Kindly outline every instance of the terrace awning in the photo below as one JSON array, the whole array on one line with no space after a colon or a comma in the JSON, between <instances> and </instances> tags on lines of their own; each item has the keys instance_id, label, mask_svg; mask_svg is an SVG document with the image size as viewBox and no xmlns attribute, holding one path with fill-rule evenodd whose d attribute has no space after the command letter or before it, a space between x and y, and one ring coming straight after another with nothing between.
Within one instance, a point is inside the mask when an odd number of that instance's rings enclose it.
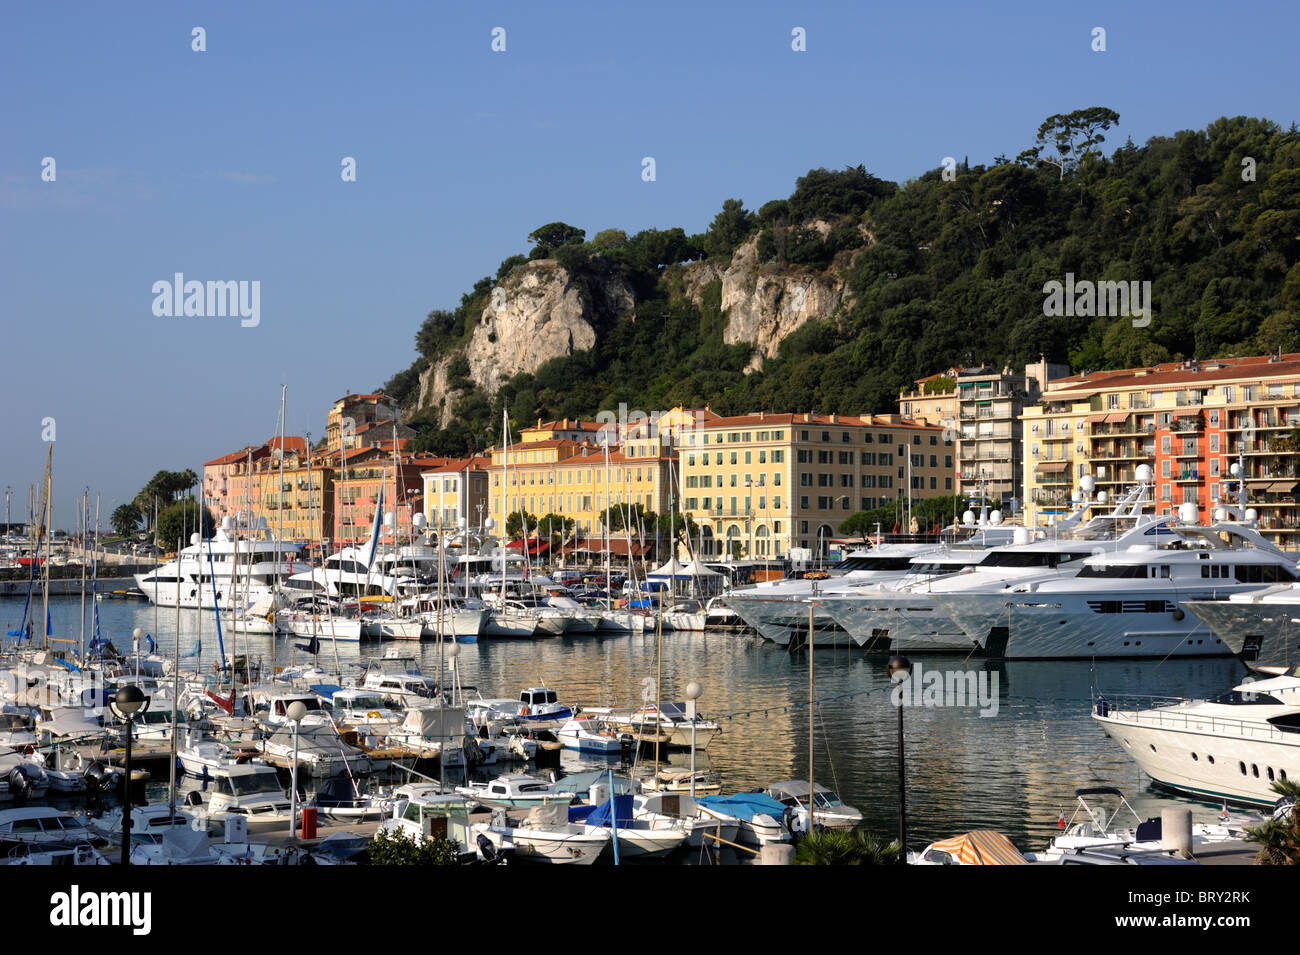
<instances>
[{"instance_id":1,"label":"terrace awning","mask_svg":"<svg viewBox=\"0 0 1300 955\"><path fill-rule=\"evenodd\" d=\"M1095 424L1104 422L1108 416L1105 415L1090 415L1084 420L1089 424Z\"/></svg>"},{"instance_id":2,"label":"terrace awning","mask_svg":"<svg viewBox=\"0 0 1300 955\"><path fill-rule=\"evenodd\" d=\"M1197 409L1184 409L1184 410L1172 412L1174 417L1194 417L1199 415L1200 411Z\"/></svg>"},{"instance_id":3,"label":"terrace awning","mask_svg":"<svg viewBox=\"0 0 1300 955\"><path fill-rule=\"evenodd\" d=\"M1068 469L1069 465L1069 461L1062 461L1058 462L1043 462L1035 465L1035 473L1057 473L1062 472Z\"/></svg>"},{"instance_id":4,"label":"terrace awning","mask_svg":"<svg viewBox=\"0 0 1300 955\"><path fill-rule=\"evenodd\" d=\"M1120 423L1126 421L1130 414L1129 412L1116 412L1105 415L1105 423L1111 424L1116 423Z\"/></svg>"},{"instance_id":5,"label":"terrace awning","mask_svg":"<svg viewBox=\"0 0 1300 955\"><path fill-rule=\"evenodd\" d=\"M1274 481L1257 490L1268 492L1289 492L1294 490L1298 483L1296 479L1281 481Z\"/></svg>"}]
</instances>

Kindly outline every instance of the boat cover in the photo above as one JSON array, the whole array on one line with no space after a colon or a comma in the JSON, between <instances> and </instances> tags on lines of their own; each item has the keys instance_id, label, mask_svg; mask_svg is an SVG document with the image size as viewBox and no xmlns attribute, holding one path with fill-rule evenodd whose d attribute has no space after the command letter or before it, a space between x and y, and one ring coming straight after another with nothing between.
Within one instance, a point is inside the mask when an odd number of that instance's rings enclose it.
<instances>
[{"instance_id":1,"label":"boat cover","mask_svg":"<svg viewBox=\"0 0 1300 955\"><path fill-rule=\"evenodd\" d=\"M758 815L767 815L777 820L782 820L786 806L763 793L739 793L725 796L715 795L697 797L696 802L701 805L718 810L745 820L751 820Z\"/></svg>"},{"instance_id":2,"label":"boat cover","mask_svg":"<svg viewBox=\"0 0 1300 955\"><path fill-rule=\"evenodd\" d=\"M620 827L631 827L633 823L633 798L631 794L621 795L614 796L613 802L616 808L617 818L616 825ZM587 817L586 821L588 825L608 827L613 813L611 809L611 801L606 801L598 806Z\"/></svg>"},{"instance_id":3,"label":"boat cover","mask_svg":"<svg viewBox=\"0 0 1300 955\"><path fill-rule=\"evenodd\" d=\"M948 852L962 864L971 865L1011 865L1028 864L1028 862L1005 836L995 831L987 830L977 830L932 843L931 848Z\"/></svg>"}]
</instances>

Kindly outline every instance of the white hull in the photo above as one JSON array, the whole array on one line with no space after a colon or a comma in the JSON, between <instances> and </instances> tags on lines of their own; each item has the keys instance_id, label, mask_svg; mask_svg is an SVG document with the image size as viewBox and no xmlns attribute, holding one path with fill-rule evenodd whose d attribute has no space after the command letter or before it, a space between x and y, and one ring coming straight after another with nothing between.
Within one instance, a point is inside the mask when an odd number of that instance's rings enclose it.
<instances>
[{"instance_id":1,"label":"white hull","mask_svg":"<svg viewBox=\"0 0 1300 955\"><path fill-rule=\"evenodd\" d=\"M1226 656L1231 652L1195 615L1177 610L1178 594L1167 587L1148 590L1128 590L1110 593L974 594L935 595L935 601L974 638L987 645L991 654L1011 659L1164 658L1168 656ZM1005 649L999 651L997 639L987 640L994 627L1006 627Z\"/></svg>"},{"instance_id":2,"label":"white hull","mask_svg":"<svg viewBox=\"0 0 1300 955\"><path fill-rule=\"evenodd\" d=\"M941 611L928 595L887 592L878 595L863 595L852 598L827 597L820 600L837 623L847 631L858 646L868 647L888 641L887 647L894 652L969 652L982 646L984 641L974 639L948 614Z\"/></svg>"},{"instance_id":3,"label":"white hull","mask_svg":"<svg viewBox=\"0 0 1300 955\"><path fill-rule=\"evenodd\" d=\"M1261 723L1251 725L1240 721L1156 711L1111 711L1104 717L1094 713L1093 718L1135 761L1146 774L1161 784L1205 798L1237 800L1272 806L1279 797L1271 789L1270 771L1275 777L1279 769L1285 770L1288 778L1300 778L1300 734L1281 732Z\"/></svg>"},{"instance_id":4,"label":"white hull","mask_svg":"<svg viewBox=\"0 0 1300 955\"><path fill-rule=\"evenodd\" d=\"M1253 602L1230 601L1186 602L1184 608L1202 621L1209 630L1219 638L1231 653L1251 660L1258 665L1286 665L1300 662L1300 601Z\"/></svg>"},{"instance_id":5,"label":"white hull","mask_svg":"<svg viewBox=\"0 0 1300 955\"><path fill-rule=\"evenodd\" d=\"M500 827L481 824L473 827L475 832L483 832L499 849L514 846L516 861L537 863L592 865L610 842L607 830L588 831L588 827L569 825L566 830L531 830L522 828Z\"/></svg>"},{"instance_id":6,"label":"white hull","mask_svg":"<svg viewBox=\"0 0 1300 955\"><path fill-rule=\"evenodd\" d=\"M329 641L355 643L361 640L361 621L353 618L330 618L326 617L315 620L293 619L288 622L288 630L297 637L309 638L315 635L320 642L325 643Z\"/></svg>"}]
</instances>

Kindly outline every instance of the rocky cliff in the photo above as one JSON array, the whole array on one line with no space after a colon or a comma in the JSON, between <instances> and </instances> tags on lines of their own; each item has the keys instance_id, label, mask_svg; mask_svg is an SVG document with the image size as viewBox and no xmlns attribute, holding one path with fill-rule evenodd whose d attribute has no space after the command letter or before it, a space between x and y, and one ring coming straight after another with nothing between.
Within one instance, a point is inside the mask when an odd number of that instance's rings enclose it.
<instances>
[{"instance_id":1,"label":"rocky cliff","mask_svg":"<svg viewBox=\"0 0 1300 955\"><path fill-rule=\"evenodd\" d=\"M419 377L418 407L433 412L441 427L447 426L455 399L474 385L490 396L515 374L536 371L544 362L594 348L602 329L618 319L635 320L637 300L632 288L618 270L576 280L554 260L544 259L521 264L496 286L465 343L426 367ZM726 344L752 343L754 350L747 372L761 368L765 359L775 355L782 339L809 321L829 318L846 305L845 275L851 256L841 256L825 271L792 266L781 268L759 261L757 233L737 247L729 262L707 261L687 263L664 271L681 296L702 307L708 286L720 281L722 311L726 318L723 339ZM830 229L825 223L810 223L810 228Z\"/></svg>"}]
</instances>

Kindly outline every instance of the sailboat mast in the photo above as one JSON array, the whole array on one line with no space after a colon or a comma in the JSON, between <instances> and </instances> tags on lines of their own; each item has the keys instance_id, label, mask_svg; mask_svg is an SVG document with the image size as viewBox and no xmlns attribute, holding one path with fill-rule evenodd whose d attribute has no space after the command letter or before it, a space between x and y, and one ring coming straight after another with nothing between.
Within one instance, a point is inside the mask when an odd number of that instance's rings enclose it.
<instances>
[{"instance_id":1,"label":"sailboat mast","mask_svg":"<svg viewBox=\"0 0 1300 955\"><path fill-rule=\"evenodd\" d=\"M53 443L51 442L47 450L47 459L45 472L44 507L43 530L46 541L46 557L44 563L43 586L43 600L44 610L42 619L43 637L43 648L48 650L49 629L48 625L49 615L49 581L51 550L50 539L52 535L50 530L52 482L52 457Z\"/></svg>"},{"instance_id":2,"label":"sailboat mast","mask_svg":"<svg viewBox=\"0 0 1300 955\"><path fill-rule=\"evenodd\" d=\"M503 446L504 450L503 461L502 496L502 525L500 529L501 539L500 555L501 569L501 610L505 611L506 587L506 542L507 504L506 490L508 481L510 453L507 410L503 405Z\"/></svg>"},{"instance_id":3,"label":"sailboat mast","mask_svg":"<svg viewBox=\"0 0 1300 955\"><path fill-rule=\"evenodd\" d=\"M88 491L83 489L83 498L81 512L82 569L81 574L80 613L79 659L84 661L85 657L85 594L86 572L85 546L87 535L87 503Z\"/></svg>"},{"instance_id":4,"label":"sailboat mast","mask_svg":"<svg viewBox=\"0 0 1300 955\"><path fill-rule=\"evenodd\" d=\"M176 552L178 564L175 607L176 616L175 631L173 677L171 746L169 777L169 820L174 824L176 801L177 730L178 725L177 710L180 687L181 660L180 649L180 590L179 557L181 549L181 543L179 539ZM155 597L157 594L157 585L155 585Z\"/></svg>"}]
</instances>

